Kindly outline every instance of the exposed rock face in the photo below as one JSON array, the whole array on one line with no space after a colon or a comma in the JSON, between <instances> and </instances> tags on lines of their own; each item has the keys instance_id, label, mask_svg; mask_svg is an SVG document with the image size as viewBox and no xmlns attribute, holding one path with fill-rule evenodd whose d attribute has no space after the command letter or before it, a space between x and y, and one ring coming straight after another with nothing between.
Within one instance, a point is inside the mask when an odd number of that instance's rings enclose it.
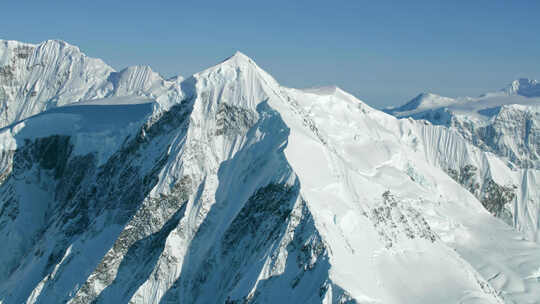
<instances>
[{"instance_id":1,"label":"exposed rock face","mask_svg":"<svg viewBox=\"0 0 540 304\"><path fill-rule=\"evenodd\" d=\"M491 120L486 124L481 124L461 116L453 117L450 123L450 127L460 132L462 136L483 150L491 152L506 159L510 165L520 168L529 168L540 169L540 107L530 107L518 105L506 105L493 110L495 114Z\"/></svg>"},{"instance_id":2,"label":"exposed rock face","mask_svg":"<svg viewBox=\"0 0 540 304\"><path fill-rule=\"evenodd\" d=\"M477 172L478 168L472 165L466 165L458 171L451 168L448 169L448 173L455 181L459 183L477 197L484 207L493 215L502 219L510 225L513 224L512 206L511 204L516 197L517 185L498 185L493 179L489 178L482 180L477 176ZM481 183L483 187L479 187Z\"/></svg>"},{"instance_id":3,"label":"exposed rock face","mask_svg":"<svg viewBox=\"0 0 540 304\"><path fill-rule=\"evenodd\" d=\"M385 191L382 196L382 204L371 210L370 218L373 222L375 227L378 231L379 236L384 240L386 249L392 247L400 238L405 237L410 239L421 238L434 242L436 241L437 237L427 222L417 210L400 202L389 191Z\"/></svg>"}]
</instances>

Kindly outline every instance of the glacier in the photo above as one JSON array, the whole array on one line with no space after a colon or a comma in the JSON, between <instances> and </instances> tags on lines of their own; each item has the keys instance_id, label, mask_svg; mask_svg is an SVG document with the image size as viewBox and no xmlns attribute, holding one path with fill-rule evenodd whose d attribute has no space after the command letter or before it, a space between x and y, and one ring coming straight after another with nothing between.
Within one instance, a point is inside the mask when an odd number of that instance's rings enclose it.
<instances>
[{"instance_id":1,"label":"glacier","mask_svg":"<svg viewBox=\"0 0 540 304\"><path fill-rule=\"evenodd\" d=\"M517 94L520 90L499 92L480 108L459 101L454 104L470 109L459 128L448 97L425 104L422 97L405 110L442 111L451 123L441 123L418 116L379 111L337 87L298 89L284 87L247 56L239 52L217 65L186 78L164 79L146 67L131 67L117 73L101 61L84 56L77 48L60 41L48 41L38 45L1 41L0 65L9 77L0 79L5 107L0 134L0 243L0 303L453 303L534 303L540 300L540 246L537 241L539 205L537 112L536 105L510 103L507 99L536 98ZM26 68L34 62L44 62L38 73ZM25 59L16 54L26 45ZM72 71L64 81L59 71ZM482 111L497 106L499 111Z\"/></svg>"}]
</instances>

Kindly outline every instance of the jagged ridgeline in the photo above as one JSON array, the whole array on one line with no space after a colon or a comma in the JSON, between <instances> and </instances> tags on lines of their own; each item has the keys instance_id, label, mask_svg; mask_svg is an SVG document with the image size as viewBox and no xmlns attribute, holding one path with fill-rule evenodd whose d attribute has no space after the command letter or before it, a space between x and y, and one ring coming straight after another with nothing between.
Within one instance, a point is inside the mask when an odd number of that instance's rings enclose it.
<instances>
[{"instance_id":1,"label":"jagged ridgeline","mask_svg":"<svg viewBox=\"0 0 540 304\"><path fill-rule=\"evenodd\" d=\"M4 127L10 124L52 108L82 101L117 96L144 96L154 98L158 95L169 94L178 94L178 86L183 77L178 76L169 80L164 79L147 66L133 66L118 72L106 64L102 60L88 57L75 46L59 40L49 40L37 45L12 41L0 40L0 127Z\"/></svg>"},{"instance_id":2,"label":"jagged ridgeline","mask_svg":"<svg viewBox=\"0 0 540 304\"><path fill-rule=\"evenodd\" d=\"M301 90L284 87L241 52L219 64L185 79L178 77L166 80L146 67L133 67L117 72L98 59L88 58L77 48L61 41L48 41L38 45L0 41L0 103L2 107L0 137L0 285L0 303L532 303L540 298L540 247L537 243L538 188L535 127L535 107L518 106L531 115L519 123L509 124L498 111L499 120L480 129L470 123L466 128L409 119L399 119L374 109L337 87ZM425 95L407 109L424 104ZM508 138L507 129L520 135Z\"/></svg>"}]
</instances>

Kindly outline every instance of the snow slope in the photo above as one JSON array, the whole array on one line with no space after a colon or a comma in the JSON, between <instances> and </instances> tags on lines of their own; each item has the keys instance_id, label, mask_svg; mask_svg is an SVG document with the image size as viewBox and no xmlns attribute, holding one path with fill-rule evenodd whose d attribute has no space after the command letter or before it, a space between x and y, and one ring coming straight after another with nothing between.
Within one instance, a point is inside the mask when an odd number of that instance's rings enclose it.
<instances>
[{"instance_id":1,"label":"snow slope","mask_svg":"<svg viewBox=\"0 0 540 304\"><path fill-rule=\"evenodd\" d=\"M88 57L77 48L63 41L55 40L49 40L37 45L14 41L0 40L0 128L48 109L79 101L114 96L122 96L131 95L144 96L152 98L156 95L163 95L164 91L173 91L172 87L177 86L182 77L173 80L167 81L146 66L139 66L129 67L119 72L115 71L101 60Z\"/></svg>"},{"instance_id":2,"label":"snow slope","mask_svg":"<svg viewBox=\"0 0 540 304\"><path fill-rule=\"evenodd\" d=\"M400 118L408 117L426 120L433 124L445 126L458 132L470 142L483 150L493 153L504 159L509 167L540 169L540 94L538 81L521 78L498 92L488 93L476 98L467 97L454 99L442 97L433 94L421 95L403 106L384 110L388 113Z\"/></svg>"},{"instance_id":3,"label":"snow slope","mask_svg":"<svg viewBox=\"0 0 540 304\"><path fill-rule=\"evenodd\" d=\"M456 145L439 146L437 165L446 170L455 179L477 197L492 214L502 218L509 224L524 232L530 240L538 241L538 226L540 199L537 182L540 166L540 97L537 80L519 79L498 92L488 93L476 98L467 97L455 99L445 98L430 94L415 99L403 106L385 111L398 117L407 117L423 120L442 127L471 143L482 151L489 152L486 157L471 157L472 152L456 151ZM446 137L436 133L430 136L440 141Z\"/></svg>"},{"instance_id":4,"label":"snow slope","mask_svg":"<svg viewBox=\"0 0 540 304\"><path fill-rule=\"evenodd\" d=\"M448 163L460 166L470 160L506 170L505 163L497 157L480 149L451 129L408 119L399 119L372 108L337 87L303 90L283 87L245 55L240 53L167 89L160 87L151 98L119 97L90 101L49 110L0 130L0 240L7 247L0 254L0 303L246 303L534 303L540 299L540 246L489 213L472 193L448 174ZM538 184L533 173L527 183Z\"/></svg>"}]
</instances>

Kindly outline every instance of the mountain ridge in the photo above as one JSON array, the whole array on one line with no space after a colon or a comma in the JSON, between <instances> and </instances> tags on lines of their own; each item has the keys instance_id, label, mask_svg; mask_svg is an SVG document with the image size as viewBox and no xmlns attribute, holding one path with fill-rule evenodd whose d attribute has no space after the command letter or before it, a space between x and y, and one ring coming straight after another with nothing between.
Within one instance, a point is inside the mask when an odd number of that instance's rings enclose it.
<instances>
[{"instance_id":1,"label":"mountain ridge","mask_svg":"<svg viewBox=\"0 0 540 304\"><path fill-rule=\"evenodd\" d=\"M137 303L280 302L324 303L475 303L532 302L539 298L540 245L536 243L538 231L534 221L538 212L538 169L514 167L454 129L413 119L399 119L375 109L338 88L303 90L284 87L248 57L239 52L221 63L182 80L162 82L142 67L125 72L124 92L49 109L0 130L0 241L9 247L0 253L0 302L33 303L107 303L120 301ZM516 130L528 130L516 125Z\"/></svg>"},{"instance_id":2,"label":"mountain ridge","mask_svg":"<svg viewBox=\"0 0 540 304\"><path fill-rule=\"evenodd\" d=\"M79 48L61 40L48 40L38 44L30 44L13 41L0 40L0 97L0 102L3 114L0 118L0 128L52 108L76 102L107 97L133 95L151 97L162 94L182 81L182 76L177 76L171 80L166 80L146 66L138 66L128 67L118 72L106 64L100 59L91 58L82 53Z\"/></svg>"}]
</instances>

